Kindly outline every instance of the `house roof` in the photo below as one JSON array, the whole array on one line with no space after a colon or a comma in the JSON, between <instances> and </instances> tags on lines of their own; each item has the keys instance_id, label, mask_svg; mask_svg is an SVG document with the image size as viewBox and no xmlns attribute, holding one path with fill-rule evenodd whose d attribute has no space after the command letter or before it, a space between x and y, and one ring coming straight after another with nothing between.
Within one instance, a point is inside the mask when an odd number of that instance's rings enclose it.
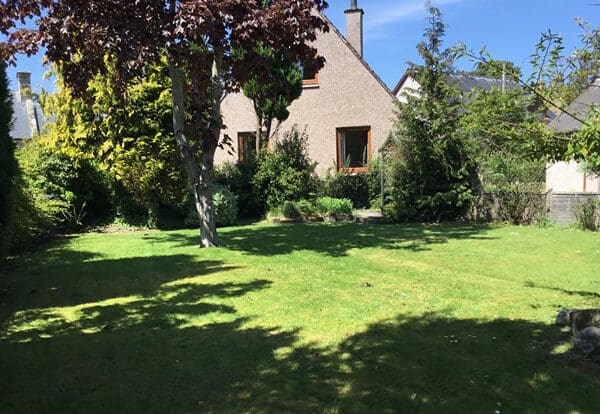
<instances>
[{"instance_id":1,"label":"house roof","mask_svg":"<svg viewBox=\"0 0 600 414\"><path fill-rule=\"evenodd\" d=\"M25 138L31 138L40 131L32 130L32 124L29 118L26 101L22 101L18 91L11 91L11 95L13 107L13 119L11 131L10 133L12 138L18 140ZM33 106L35 116L37 124L40 129L45 125L46 121L40 108L34 103Z\"/></svg>"},{"instance_id":2,"label":"house roof","mask_svg":"<svg viewBox=\"0 0 600 414\"><path fill-rule=\"evenodd\" d=\"M356 50L339 30L331 21L329 18L322 13L320 13L320 17L322 17L327 23L332 31L338 35L342 41L350 50L364 66L376 80L393 99L395 96L392 92L365 60Z\"/></svg>"},{"instance_id":3,"label":"house roof","mask_svg":"<svg viewBox=\"0 0 600 414\"><path fill-rule=\"evenodd\" d=\"M548 124L548 128L553 128L556 132L563 133L567 133L579 130L582 126L582 122L574 118L572 115L580 119L584 119L592 108L600 105L600 79L597 79L596 82L591 85L578 97L570 104L567 110L568 114L565 112L560 113L554 120Z\"/></svg>"},{"instance_id":4,"label":"house roof","mask_svg":"<svg viewBox=\"0 0 600 414\"><path fill-rule=\"evenodd\" d=\"M29 120L25 103L20 101L19 95L19 91L11 91L11 96L13 108L13 117L12 126L10 134L15 139L32 138L31 127Z\"/></svg>"},{"instance_id":5,"label":"house roof","mask_svg":"<svg viewBox=\"0 0 600 414\"><path fill-rule=\"evenodd\" d=\"M501 78L459 73L456 73L449 75L449 83L454 85L463 92L469 92L473 90L483 90L481 91L489 90L493 88L501 88L503 84L503 80ZM511 80L505 80L504 84L507 89L515 89L519 87L519 83Z\"/></svg>"},{"instance_id":6,"label":"house roof","mask_svg":"<svg viewBox=\"0 0 600 414\"><path fill-rule=\"evenodd\" d=\"M449 75L449 83L453 85L462 92L470 92L473 90L489 90L493 88L501 88L503 82L501 78L490 77L463 73L454 73ZM392 93L396 96L400 91L409 77L409 73L407 70L403 75L394 89ZM510 80L505 80L505 86L509 89L514 89L520 86L517 82Z\"/></svg>"}]
</instances>

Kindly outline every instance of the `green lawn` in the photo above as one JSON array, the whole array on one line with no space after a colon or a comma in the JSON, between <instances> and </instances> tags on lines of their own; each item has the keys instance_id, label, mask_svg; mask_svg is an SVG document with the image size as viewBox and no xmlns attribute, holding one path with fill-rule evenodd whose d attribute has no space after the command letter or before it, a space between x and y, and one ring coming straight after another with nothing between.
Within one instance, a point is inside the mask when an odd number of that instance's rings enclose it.
<instances>
[{"instance_id":1,"label":"green lawn","mask_svg":"<svg viewBox=\"0 0 600 414\"><path fill-rule=\"evenodd\" d=\"M245 412L376 413L380 412L507 413L598 413L600 409L600 377L598 364L578 359L568 348L567 335L552 324L561 307L598 307L600 302L600 235L570 229L455 225L372 226L351 224L261 225L221 229L222 248L199 250L197 231L145 232L122 234L90 234L68 238L12 261L10 270L0 276L0 412L157 412Z\"/></svg>"}]
</instances>

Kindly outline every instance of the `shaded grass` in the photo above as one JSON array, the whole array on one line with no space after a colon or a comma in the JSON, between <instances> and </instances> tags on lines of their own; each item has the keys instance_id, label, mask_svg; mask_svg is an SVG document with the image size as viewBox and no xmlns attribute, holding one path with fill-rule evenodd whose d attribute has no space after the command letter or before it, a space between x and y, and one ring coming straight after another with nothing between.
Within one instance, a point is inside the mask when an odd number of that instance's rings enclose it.
<instances>
[{"instance_id":1,"label":"shaded grass","mask_svg":"<svg viewBox=\"0 0 600 414\"><path fill-rule=\"evenodd\" d=\"M40 252L16 260L11 271L0 276L0 412L107 412L495 412L597 413L600 384L597 374L576 369L563 344L568 337L551 324L559 307L597 307L600 294L600 235L571 230L461 225L368 226L351 224L263 225L222 229L223 248L198 250L196 232L188 231L101 235L90 234L57 242Z\"/></svg>"}]
</instances>

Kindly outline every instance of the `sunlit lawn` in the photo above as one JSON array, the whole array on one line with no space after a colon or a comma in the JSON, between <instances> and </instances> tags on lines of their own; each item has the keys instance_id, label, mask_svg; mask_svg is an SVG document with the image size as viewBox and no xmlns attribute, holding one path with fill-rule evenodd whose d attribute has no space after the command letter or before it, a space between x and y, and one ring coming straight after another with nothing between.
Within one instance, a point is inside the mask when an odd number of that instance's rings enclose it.
<instances>
[{"instance_id":1,"label":"sunlit lawn","mask_svg":"<svg viewBox=\"0 0 600 414\"><path fill-rule=\"evenodd\" d=\"M222 248L199 250L196 231L90 234L67 239L14 260L9 271L0 275L0 412L236 412L345 412L544 413L598 413L600 409L600 376L597 364L579 360L568 348L567 335L552 324L560 307L600 307L600 235L561 228L490 227L469 225L405 226L376 226L349 224L280 225L260 225L221 229Z\"/></svg>"}]
</instances>

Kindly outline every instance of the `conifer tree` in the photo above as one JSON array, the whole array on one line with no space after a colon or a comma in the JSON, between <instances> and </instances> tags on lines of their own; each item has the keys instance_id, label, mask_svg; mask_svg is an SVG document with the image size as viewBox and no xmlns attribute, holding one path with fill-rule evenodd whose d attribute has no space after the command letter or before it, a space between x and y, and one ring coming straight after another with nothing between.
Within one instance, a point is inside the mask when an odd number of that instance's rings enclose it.
<instances>
[{"instance_id":1,"label":"conifer tree","mask_svg":"<svg viewBox=\"0 0 600 414\"><path fill-rule=\"evenodd\" d=\"M472 188L476 181L476 168L474 160L470 153L468 143L459 132L462 102L456 89L447 83L448 76L453 70L454 53L449 49L442 49L442 40L445 30L440 11L429 4L429 25L424 34L425 40L417 46L419 53L423 60L422 66L411 62L409 72L421 87L417 94L407 94L408 104L399 104L398 117L395 134L396 139L392 144L393 197L394 201L392 212L397 220L408 220L429 221L455 218L463 213L472 196Z\"/></svg>"},{"instance_id":2,"label":"conifer tree","mask_svg":"<svg viewBox=\"0 0 600 414\"><path fill-rule=\"evenodd\" d=\"M13 206L12 202L14 190L14 180L18 172L18 166L14 155L15 151L15 145L10 133L13 115L12 100L10 94L9 85L6 73L6 65L0 57L0 261L4 257L7 252L10 242L11 227Z\"/></svg>"}]
</instances>

